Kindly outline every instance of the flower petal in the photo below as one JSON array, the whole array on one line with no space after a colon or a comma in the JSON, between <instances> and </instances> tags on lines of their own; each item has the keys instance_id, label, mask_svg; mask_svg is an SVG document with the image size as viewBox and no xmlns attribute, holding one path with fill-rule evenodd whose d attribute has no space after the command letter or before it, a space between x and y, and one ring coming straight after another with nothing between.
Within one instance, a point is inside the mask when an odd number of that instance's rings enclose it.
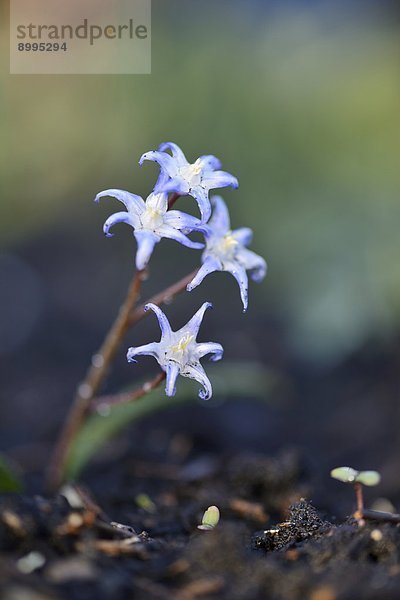
<instances>
[{"instance_id":1,"label":"flower petal","mask_svg":"<svg viewBox=\"0 0 400 600\"><path fill-rule=\"evenodd\" d=\"M139 165L142 165L145 160L148 160L156 162L160 165L161 169L167 173L169 177L174 177L177 173L177 164L173 157L168 154L164 152L150 151L145 153L140 157L139 161Z\"/></svg>"},{"instance_id":2,"label":"flower petal","mask_svg":"<svg viewBox=\"0 0 400 600\"><path fill-rule=\"evenodd\" d=\"M194 364L187 364L181 372L181 375L188 378L193 379L197 381L205 388L199 391L199 397L203 400L209 400L212 396L212 388L211 383L204 370L204 369L200 363Z\"/></svg>"},{"instance_id":3,"label":"flower petal","mask_svg":"<svg viewBox=\"0 0 400 600\"><path fill-rule=\"evenodd\" d=\"M199 157L199 159L200 163L203 168L214 169L220 169L221 165L221 161L216 157L212 155L204 155Z\"/></svg>"},{"instance_id":4,"label":"flower petal","mask_svg":"<svg viewBox=\"0 0 400 600\"><path fill-rule=\"evenodd\" d=\"M193 316L190 320L180 331L182 333L188 333L196 338L203 319L205 313L208 308L213 308L212 302L204 302L203 304Z\"/></svg>"},{"instance_id":5,"label":"flower petal","mask_svg":"<svg viewBox=\"0 0 400 600\"><path fill-rule=\"evenodd\" d=\"M137 241L138 246L136 256L136 266L138 270L143 270L147 265L154 249L155 244L159 242L160 240L159 236L158 236L153 233L145 231L135 231L134 235Z\"/></svg>"},{"instance_id":6,"label":"flower petal","mask_svg":"<svg viewBox=\"0 0 400 600\"><path fill-rule=\"evenodd\" d=\"M247 275L246 270L241 264L236 261L229 261L224 264L224 270L230 272L235 278L239 285L241 298L243 305L243 312L246 312L248 305L248 279Z\"/></svg>"},{"instance_id":7,"label":"flower petal","mask_svg":"<svg viewBox=\"0 0 400 600\"><path fill-rule=\"evenodd\" d=\"M208 224L213 233L220 235L225 235L230 229L230 218L228 209L225 202L221 196L213 196L211 199L211 204L213 208L213 212L210 220Z\"/></svg>"},{"instance_id":8,"label":"flower petal","mask_svg":"<svg viewBox=\"0 0 400 600\"><path fill-rule=\"evenodd\" d=\"M170 179L166 178L160 176L153 191L157 193L163 192L168 193L174 192L183 195L187 195L190 189L185 179L181 177L177 176Z\"/></svg>"},{"instance_id":9,"label":"flower petal","mask_svg":"<svg viewBox=\"0 0 400 600\"><path fill-rule=\"evenodd\" d=\"M166 369L166 386L165 390L167 396L174 396L176 392L176 381L178 374L179 376L180 368L177 363L171 361L167 364Z\"/></svg>"},{"instance_id":10,"label":"flower petal","mask_svg":"<svg viewBox=\"0 0 400 600\"><path fill-rule=\"evenodd\" d=\"M208 195L208 191L204 188L202 184L194 187L190 189L190 194L194 197L197 202L201 215L201 219L202 223L206 223L209 219L211 215L211 208L210 201Z\"/></svg>"},{"instance_id":11,"label":"flower petal","mask_svg":"<svg viewBox=\"0 0 400 600\"><path fill-rule=\"evenodd\" d=\"M211 361L215 362L222 359L224 350L221 344L213 342L206 342L197 344L196 350L196 354L199 359L208 354L213 354L210 358Z\"/></svg>"},{"instance_id":12,"label":"flower petal","mask_svg":"<svg viewBox=\"0 0 400 600\"><path fill-rule=\"evenodd\" d=\"M209 256L204 260L203 264L200 268L195 276L190 283L186 287L187 291L191 291L200 284L207 275L212 272L222 270L222 266L219 260L213 257Z\"/></svg>"},{"instance_id":13,"label":"flower petal","mask_svg":"<svg viewBox=\"0 0 400 600\"><path fill-rule=\"evenodd\" d=\"M195 242L191 240L187 237L180 231L168 225L164 224L157 228L157 233L162 237L172 239L178 242L187 247L194 249L200 249L204 248L204 244L199 242Z\"/></svg>"},{"instance_id":14,"label":"flower petal","mask_svg":"<svg viewBox=\"0 0 400 600\"><path fill-rule=\"evenodd\" d=\"M178 167L185 166L189 164L183 152L180 147L176 144L172 142L167 142L161 144L158 149L160 151L172 150L171 151L174 159L176 160Z\"/></svg>"},{"instance_id":15,"label":"flower petal","mask_svg":"<svg viewBox=\"0 0 400 600\"><path fill-rule=\"evenodd\" d=\"M251 277L254 281L259 282L265 277L267 270L267 265L265 260L254 252L245 248L241 248L236 257L238 261L245 269L251 271Z\"/></svg>"},{"instance_id":16,"label":"flower petal","mask_svg":"<svg viewBox=\"0 0 400 600\"><path fill-rule=\"evenodd\" d=\"M137 222L129 212L125 211L121 211L123 212L118 212L111 215L105 222L103 226L103 231L107 237L111 237L114 235L109 232L110 228L114 226L115 224L120 223L126 223L134 228L137 226Z\"/></svg>"},{"instance_id":17,"label":"flower petal","mask_svg":"<svg viewBox=\"0 0 400 600\"><path fill-rule=\"evenodd\" d=\"M202 184L207 190L212 189L230 186L237 189L239 184L237 178L230 174L224 171L214 171L205 174L202 180Z\"/></svg>"},{"instance_id":18,"label":"flower petal","mask_svg":"<svg viewBox=\"0 0 400 600\"><path fill-rule=\"evenodd\" d=\"M165 193L155 193L153 192L147 197L146 202L146 208L150 208L157 211L161 213L166 213L168 206L168 195Z\"/></svg>"},{"instance_id":19,"label":"flower petal","mask_svg":"<svg viewBox=\"0 0 400 600\"><path fill-rule=\"evenodd\" d=\"M232 237L241 244L241 245L246 246L251 243L253 235L253 233L251 229L246 227L242 227L242 228L237 229L232 232Z\"/></svg>"},{"instance_id":20,"label":"flower petal","mask_svg":"<svg viewBox=\"0 0 400 600\"><path fill-rule=\"evenodd\" d=\"M160 170L156 183L153 190L154 193L159 193L163 191L163 187L170 179L170 178L166 172L162 170Z\"/></svg>"},{"instance_id":21,"label":"flower petal","mask_svg":"<svg viewBox=\"0 0 400 600\"><path fill-rule=\"evenodd\" d=\"M199 219L193 216L178 210L169 210L166 214L164 218L164 222L165 224L180 230L185 233L189 233L194 230L199 231L204 231L204 227Z\"/></svg>"},{"instance_id":22,"label":"flower petal","mask_svg":"<svg viewBox=\"0 0 400 600\"><path fill-rule=\"evenodd\" d=\"M162 338L166 338L169 339L172 334L172 331L168 320L166 316L159 306L153 303L147 303L144 308L145 311L152 310L156 314L159 324L161 330Z\"/></svg>"},{"instance_id":23,"label":"flower petal","mask_svg":"<svg viewBox=\"0 0 400 600\"><path fill-rule=\"evenodd\" d=\"M140 196L136 195L124 190L114 189L109 189L101 192L96 195L95 202L99 202L100 198L107 196L113 197L122 202L126 207L129 212L136 215L140 215L145 208L145 204L143 200Z\"/></svg>"},{"instance_id":24,"label":"flower petal","mask_svg":"<svg viewBox=\"0 0 400 600\"><path fill-rule=\"evenodd\" d=\"M160 347L159 349L160 344L155 342L151 343L137 347L129 347L127 354L127 358L128 362L137 362L134 357L141 355L148 355L152 356L157 359L159 353Z\"/></svg>"}]
</instances>

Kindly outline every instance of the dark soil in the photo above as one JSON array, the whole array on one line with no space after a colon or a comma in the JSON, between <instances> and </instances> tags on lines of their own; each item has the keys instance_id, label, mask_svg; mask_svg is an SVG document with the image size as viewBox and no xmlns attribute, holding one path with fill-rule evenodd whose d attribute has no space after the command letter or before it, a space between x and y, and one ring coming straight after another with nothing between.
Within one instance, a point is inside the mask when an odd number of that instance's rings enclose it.
<instances>
[{"instance_id":1,"label":"dark soil","mask_svg":"<svg viewBox=\"0 0 400 600\"><path fill-rule=\"evenodd\" d=\"M124 463L123 474L116 478L112 489L104 489L93 498L81 488L69 486L64 492L65 496L4 497L0 510L0 581L4 600L59 598L72 599L119 599L130 598L191 599L198 598L249 599L258 598L312 600L399 599L400 581L400 530L397 524L368 522L361 528L353 518L340 524L334 523L301 497L307 494L309 476L297 452L285 453L277 458L242 454L224 458L209 454L187 456L187 439L174 437L169 444L169 459L159 463L133 459ZM204 510L215 503L221 510L221 521L213 531L197 530ZM342 486L341 490L344 495L353 491ZM138 495L142 489L148 490L148 496Z\"/></svg>"}]
</instances>

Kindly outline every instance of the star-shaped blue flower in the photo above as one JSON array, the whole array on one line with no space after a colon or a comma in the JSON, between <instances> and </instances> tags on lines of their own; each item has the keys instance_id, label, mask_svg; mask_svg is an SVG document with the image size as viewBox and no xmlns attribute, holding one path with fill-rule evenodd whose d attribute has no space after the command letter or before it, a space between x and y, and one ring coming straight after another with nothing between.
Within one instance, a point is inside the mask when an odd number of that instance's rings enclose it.
<instances>
[{"instance_id":1,"label":"star-shaped blue flower","mask_svg":"<svg viewBox=\"0 0 400 600\"><path fill-rule=\"evenodd\" d=\"M206 246L202 256L202 265L194 278L187 286L187 290L190 291L199 285L208 274L214 271L228 271L234 276L239 285L244 312L248 309L248 279L246 271L250 271L253 280L259 282L265 277L267 269L266 261L260 256L246 248L252 238L252 230L244 227L231 231L229 214L226 204L220 196L215 196L210 199L214 210L208 225L202 225L199 229L205 234Z\"/></svg>"},{"instance_id":2,"label":"star-shaped blue flower","mask_svg":"<svg viewBox=\"0 0 400 600\"><path fill-rule=\"evenodd\" d=\"M203 224L209 220L211 213L211 208L208 194L210 189L220 188L230 186L234 188L238 188L238 180L232 175L220 169L221 165L219 159L212 155L205 155L198 158L194 163L190 164L181 149L174 143L168 142L160 145L158 151L150 151L143 154L139 161L140 166L146 160L156 161L161 169L159 178L154 189L155 192L175 192L181 195L190 195L194 197L198 204ZM171 150L172 156L166 151Z\"/></svg>"},{"instance_id":3,"label":"star-shaped blue flower","mask_svg":"<svg viewBox=\"0 0 400 600\"><path fill-rule=\"evenodd\" d=\"M201 358L208 354L213 355L209 358L214 361L220 360L223 355L223 348L219 343L209 342L197 343L196 339L206 310L212 307L211 303L205 302L185 326L174 333L165 314L157 305L150 303L145 306L145 310L153 310L157 316L161 331L161 342L150 343L142 346L129 348L127 355L128 362L136 362L134 357L141 355L149 355L154 357L166 374L166 396L173 396L176 392L176 380L179 375L198 381L202 386L199 395L201 399L206 400L210 399L212 395L212 386L200 362Z\"/></svg>"},{"instance_id":4,"label":"star-shaped blue flower","mask_svg":"<svg viewBox=\"0 0 400 600\"><path fill-rule=\"evenodd\" d=\"M168 210L168 193L151 193L145 201L139 196L123 190L115 189L109 189L98 193L94 201L98 202L102 196L111 196L122 202L128 211L116 212L108 218L104 224L103 229L106 236L110 237L114 234L109 233L110 228L117 223L127 223L133 228L138 247L136 257L136 266L138 270L144 269L148 263L155 245L164 237L172 239L190 248L201 249L204 245L190 240L185 234L189 233L201 225L200 220L192 216L177 210Z\"/></svg>"}]
</instances>

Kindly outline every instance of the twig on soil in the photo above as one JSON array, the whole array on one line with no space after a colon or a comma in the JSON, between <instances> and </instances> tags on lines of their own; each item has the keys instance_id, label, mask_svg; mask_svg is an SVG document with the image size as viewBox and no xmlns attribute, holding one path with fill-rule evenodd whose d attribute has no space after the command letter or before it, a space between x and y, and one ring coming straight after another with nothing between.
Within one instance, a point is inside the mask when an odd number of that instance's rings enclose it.
<instances>
[{"instance_id":1,"label":"twig on soil","mask_svg":"<svg viewBox=\"0 0 400 600\"><path fill-rule=\"evenodd\" d=\"M249 519L257 522L264 523L268 521L269 517L266 513L261 503L248 501L241 498L233 498L229 503L229 508L235 513L241 517L245 519Z\"/></svg>"},{"instance_id":2,"label":"twig on soil","mask_svg":"<svg viewBox=\"0 0 400 600\"><path fill-rule=\"evenodd\" d=\"M134 535L137 535L135 531L131 526L122 524L114 521L109 524L111 529L111 530L119 532L123 537L128 538Z\"/></svg>"},{"instance_id":3,"label":"twig on soil","mask_svg":"<svg viewBox=\"0 0 400 600\"><path fill-rule=\"evenodd\" d=\"M361 518L368 520L385 522L400 523L400 514L384 512L367 509L364 509L361 514Z\"/></svg>"},{"instance_id":4,"label":"twig on soil","mask_svg":"<svg viewBox=\"0 0 400 600\"><path fill-rule=\"evenodd\" d=\"M6 509L0 515L0 519L7 527L17 538L24 538L27 534L26 529L21 519L14 511Z\"/></svg>"},{"instance_id":5,"label":"twig on soil","mask_svg":"<svg viewBox=\"0 0 400 600\"><path fill-rule=\"evenodd\" d=\"M149 560L149 555L145 549L143 548L142 541L139 536L134 535L132 537L119 540L105 540L101 539L97 540L92 540L83 542L81 541L76 544L77 550L84 553L94 550L98 551L109 556L132 555L142 560Z\"/></svg>"}]
</instances>

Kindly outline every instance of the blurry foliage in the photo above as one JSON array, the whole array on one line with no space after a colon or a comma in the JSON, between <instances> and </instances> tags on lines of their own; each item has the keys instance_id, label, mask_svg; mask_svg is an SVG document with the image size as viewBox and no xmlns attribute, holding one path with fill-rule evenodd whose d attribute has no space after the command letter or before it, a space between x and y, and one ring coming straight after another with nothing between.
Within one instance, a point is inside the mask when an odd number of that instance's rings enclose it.
<instances>
[{"instance_id":1,"label":"blurry foliage","mask_svg":"<svg viewBox=\"0 0 400 600\"><path fill-rule=\"evenodd\" d=\"M197 383L180 377L175 397L165 398L164 382L156 389L151 392L143 399L133 403L112 407L106 415L96 414L90 417L78 434L71 449L66 466L66 475L68 479L74 479L78 477L88 462L108 440L119 433L132 422L160 410L167 409L180 404L198 401L194 393ZM278 382L278 376L255 363L232 363L226 362L217 366L211 365L207 366L207 370L213 385L214 398L225 398L252 397L258 400L268 401L270 392ZM213 407L213 398L205 404Z\"/></svg>"},{"instance_id":2,"label":"blurry foliage","mask_svg":"<svg viewBox=\"0 0 400 600\"><path fill-rule=\"evenodd\" d=\"M5 458L0 455L0 493L18 493L22 492L23 488L22 484L19 478L15 473L12 467Z\"/></svg>"},{"instance_id":3,"label":"blurry foliage","mask_svg":"<svg viewBox=\"0 0 400 600\"><path fill-rule=\"evenodd\" d=\"M337 358L372 336L389 335L400 323L399 226L400 79L398 73L399 31L394 25L331 12L314 7L312 12L300 6L263 13L256 23L247 3L188 2L153 3L153 74L149 76L5 76L5 93L1 98L2 144L8 154L0 164L4 192L1 203L2 242L11 245L59 222L72 230L78 221L84 229L100 227L90 202L98 190L116 186L147 194L157 173L156 165L137 166L140 153L170 139L182 145L189 159L212 152L221 158L226 169L239 176L240 190L226 192L232 210L233 226L248 225L255 229L254 249L266 257L271 267L265 283L257 290L259 310L268 309L287 322L290 339L299 352L323 361ZM8 42L3 30L2 46Z\"/></svg>"}]
</instances>

